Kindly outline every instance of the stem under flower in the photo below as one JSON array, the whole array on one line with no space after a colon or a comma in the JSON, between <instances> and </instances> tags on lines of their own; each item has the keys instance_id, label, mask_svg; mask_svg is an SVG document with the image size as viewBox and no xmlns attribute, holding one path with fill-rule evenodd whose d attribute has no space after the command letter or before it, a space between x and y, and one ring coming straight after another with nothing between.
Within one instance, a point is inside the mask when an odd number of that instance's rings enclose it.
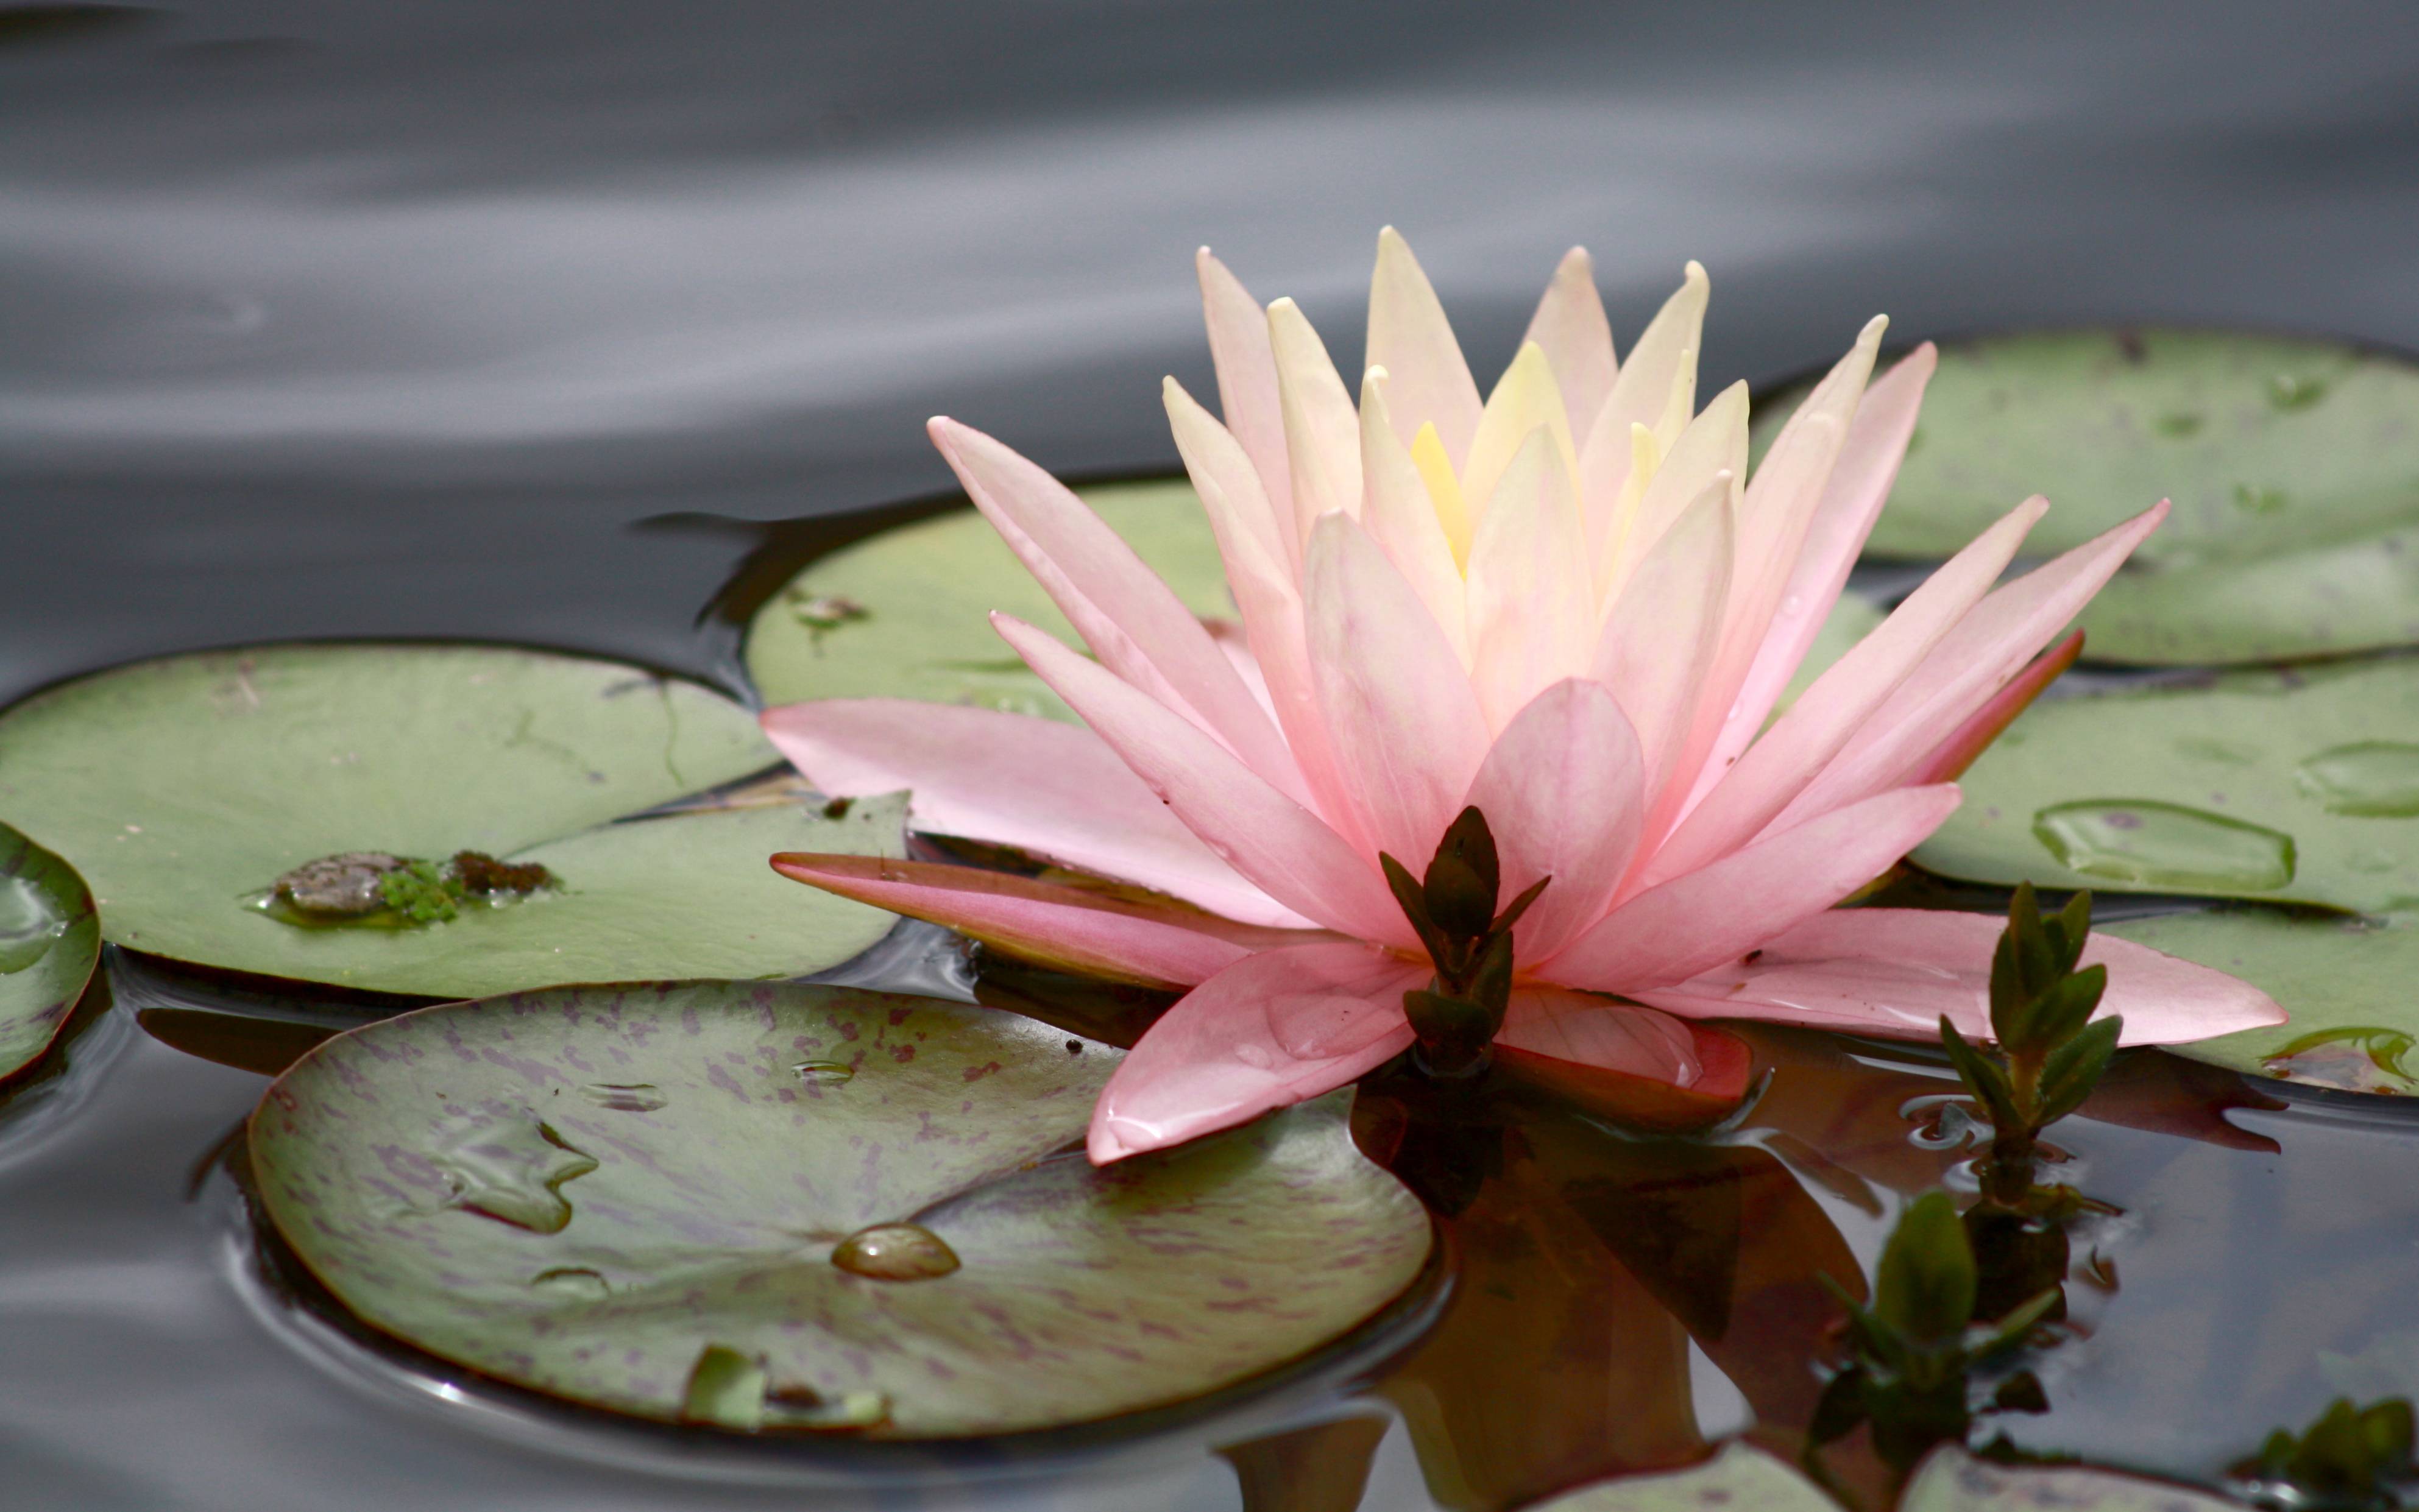
<instances>
[{"instance_id":1,"label":"stem under flower","mask_svg":"<svg viewBox=\"0 0 2419 1512\"><path fill-rule=\"evenodd\" d=\"M1514 973L1512 928L1552 879L1541 878L1497 913L1502 876L1497 848L1484 814L1474 806L1466 808L1448 827L1423 878L1416 879L1394 856L1381 853L1380 861L1391 888L1427 949L1436 971L1427 987L1405 993L1404 1009L1419 1041L1413 1055L1423 1070L1435 1076L1459 1078L1474 1074L1487 1065L1490 1044L1505 1017Z\"/></svg>"}]
</instances>

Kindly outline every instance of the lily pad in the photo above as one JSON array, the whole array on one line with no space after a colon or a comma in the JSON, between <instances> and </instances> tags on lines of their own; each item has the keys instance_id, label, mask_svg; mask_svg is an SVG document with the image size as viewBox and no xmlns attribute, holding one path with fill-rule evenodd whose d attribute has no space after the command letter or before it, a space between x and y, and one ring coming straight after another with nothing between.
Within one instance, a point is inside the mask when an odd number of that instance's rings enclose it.
<instances>
[{"instance_id":1,"label":"lily pad","mask_svg":"<svg viewBox=\"0 0 2419 1512\"><path fill-rule=\"evenodd\" d=\"M74 864L90 883L109 941L210 967L417 995L467 996L566 981L683 975L801 976L845 959L881 937L889 917L782 883L764 864L774 851L817 848L895 855L902 840L897 805L859 804L836 820L799 805L705 811L618 825L612 822L776 763L747 710L703 687L614 662L502 647L298 644L172 657L107 671L51 689L0 715L0 803L23 815L30 835ZM561 883L516 903L464 907L456 918L414 928L303 927L262 911L278 878L307 862L353 852L442 859L465 849L547 865Z\"/></svg>"},{"instance_id":2,"label":"lily pad","mask_svg":"<svg viewBox=\"0 0 2419 1512\"><path fill-rule=\"evenodd\" d=\"M746 669L763 699L771 705L824 698L890 697L988 707L1076 723L1075 715L1000 640L987 618L993 610L1008 611L1071 641L1075 632L984 518L969 508L886 530L811 563L754 613L745 643ZM1180 479L1092 486L1078 492L1196 614L1210 620L1236 614L1209 523L1190 482ZM1790 701L1882 618L1870 600L1844 594L1783 698Z\"/></svg>"},{"instance_id":3,"label":"lily pad","mask_svg":"<svg viewBox=\"0 0 2419 1512\"><path fill-rule=\"evenodd\" d=\"M2287 1024L2171 1047L2176 1053L2253 1074L2339 1089L2401 1095L2419 1093L2419 917L2399 914L2374 920L2248 906L2127 921L2108 926L2108 932L2241 978L2266 992L2291 1015Z\"/></svg>"},{"instance_id":4,"label":"lily pad","mask_svg":"<svg viewBox=\"0 0 2419 1512\"><path fill-rule=\"evenodd\" d=\"M1838 1505L1806 1476L1769 1454L1734 1440L1706 1462L1677 1472L1624 1477L1593 1485L1532 1506L1528 1512L1697 1512L1701 1509L1756 1509L1760 1512L1837 1512Z\"/></svg>"},{"instance_id":5,"label":"lily pad","mask_svg":"<svg viewBox=\"0 0 2419 1512\"><path fill-rule=\"evenodd\" d=\"M2062 1512L2228 1512L2243 1504L2200 1489L2080 1465L2005 1465L1984 1460L1952 1445L1934 1452L1917 1472L1898 1504L1900 1512L2021 1512L2025 1509L2058 1509Z\"/></svg>"},{"instance_id":6,"label":"lily pad","mask_svg":"<svg viewBox=\"0 0 2419 1512\"><path fill-rule=\"evenodd\" d=\"M62 859L6 825L0 825L0 1080L24 1068L50 1045L83 995L99 959L100 934L91 897L82 878Z\"/></svg>"},{"instance_id":7,"label":"lily pad","mask_svg":"<svg viewBox=\"0 0 2419 1512\"><path fill-rule=\"evenodd\" d=\"M2227 332L2145 329L2022 333L1945 344L1916 437L1868 549L1878 556L1946 558L2023 498L2045 493L2054 506L2026 548L2050 553L2077 544L2168 496L2176 512L2082 617L2093 658L2163 666L2277 659L2419 643L2419 368L2403 359L2330 342ZM1765 443L1803 393L1789 393L1759 410L1758 445Z\"/></svg>"},{"instance_id":8,"label":"lily pad","mask_svg":"<svg viewBox=\"0 0 2419 1512\"><path fill-rule=\"evenodd\" d=\"M1992 883L2242 898L2381 913L2419 906L2419 659L2396 657L2351 665L2230 673L2182 686L2133 688L2042 702L2029 710L1963 776L1964 804L1913 858L1935 873Z\"/></svg>"},{"instance_id":9,"label":"lily pad","mask_svg":"<svg viewBox=\"0 0 2419 1512\"><path fill-rule=\"evenodd\" d=\"M1013 1013L849 989L707 982L566 989L421 1010L328 1041L273 1085L251 1122L251 1152L267 1216L311 1271L362 1319L430 1352L517 1384L623 1413L735 1427L915 1438L1006 1432L1091 1419L1190 1398L1276 1366L1348 1332L1405 1291L1431 1247L1425 1211L1351 1145L1342 1093L1181 1149L1096 1170L1071 1149L1120 1053Z\"/></svg>"}]
</instances>

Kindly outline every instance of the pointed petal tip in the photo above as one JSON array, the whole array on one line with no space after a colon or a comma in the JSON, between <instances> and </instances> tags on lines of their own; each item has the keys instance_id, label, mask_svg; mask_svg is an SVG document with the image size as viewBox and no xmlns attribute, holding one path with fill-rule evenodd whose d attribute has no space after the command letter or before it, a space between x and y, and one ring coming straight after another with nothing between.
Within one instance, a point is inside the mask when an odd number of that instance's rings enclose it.
<instances>
[{"instance_id":1,"label":"pointed petal tip","mask_svg":"<svg viewBox=\"0 0 2419 1512\"><path fill-rule=\"evenodd\" d=\"M1876 314L1859 330L1858 345L1870 344L1877 346L1889 323L1889 317L1885 314Z\"/></svg>"},{"instance_id":2,"label":"pointed petal tip","mask_svg":"<svg viewBox=\"0 0 2419 1512\"><path fill-rule=\"evenodd\" d=\"M1684 264L1684 284L1689 285L1709 285L1709 276L1703 265L1698 260L1691 258Z\"/></svg>"}]
</instances>

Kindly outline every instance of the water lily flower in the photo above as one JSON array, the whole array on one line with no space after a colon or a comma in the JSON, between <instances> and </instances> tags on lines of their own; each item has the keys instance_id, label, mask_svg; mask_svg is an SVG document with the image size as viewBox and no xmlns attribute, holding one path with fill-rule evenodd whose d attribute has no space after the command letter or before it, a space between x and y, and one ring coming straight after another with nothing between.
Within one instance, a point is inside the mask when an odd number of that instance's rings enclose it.
<instances>
[{"instance_id":1,"label":"water lily flower","mask_svg":"<svg viewBox=\"0 0 2419 1512\"><path fill-rule=\"evenodd\" d=\"M1064 880L874 858L786 855L775 865L797 880L961 930L1009 951L1117 980L1189 989L1132 1050L1096 1108L1087 1146L1100 1163L1179 1142L1346 1084L1420 1041L1416 1009L1491 996L1496 1051L1539 1067L1659 1085L1718 1104L1740 1095L1749 1067L1739 1041L1688 1021L1733 1017L1928 1038L1942 1016L1984 1034L1995 917L1838 906L1928 837L1959 801L1951 778L2074 656L2074 640L2042 653L2167 511L2166 503L1999 585L2043 501L2018 503L1773 717L1885 502L1935 359L1925 345L1869 384L1886 322L1875 318L1798 409L1750 476L1745 384L1696 404L1696 364L1709 281L1697 264L1621 362L1583 250L1564 258L1511 364L1483 400L1433 288L1399 236L1380 235L1358 404L1304 315L1287 299L1263 308L1205 248L1198 264L1224 423L1170 378L1163 393L1178 447L1213 528L1240 625L1204 624L1069 489L995 440L944 418L930 432L976 504L1052 596L1092 655L1005 614L996 629L1085 723L878 698L806 702L766 712L769 736L821 790L839 796L909 789L918 828L1017 847L1075 874ZM2269 998L2228 977L2098 933L2085 961L2105 964L2128 1042L2181 1041L2282 1021ZM1469 809L1484 818L1485 898L1470 895ZM1495 933L1511 942L1487 988L1477 962ZM1430 904L1464 919L1443 946Z\"/></svg>"}]
</instances>

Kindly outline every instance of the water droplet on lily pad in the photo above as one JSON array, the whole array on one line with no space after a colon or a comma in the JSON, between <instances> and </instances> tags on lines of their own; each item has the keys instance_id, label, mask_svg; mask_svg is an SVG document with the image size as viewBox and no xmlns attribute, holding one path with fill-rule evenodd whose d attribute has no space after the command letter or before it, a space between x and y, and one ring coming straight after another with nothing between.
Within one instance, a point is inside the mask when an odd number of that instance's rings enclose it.
<instances>
[{"instance_id":1,"label":"water droplet on lily pad","mask_svg":"<svg viewBox=\"0 0 2419 1512\"><path fill-rule=\"evenodd\" d=\"M2336 747L2306 759L2296 771L2304 788L2333 813L2368 817L2419 817L2419 745L2388 741L2366 741Z\"/></svg>"},{"instance_id":2,"label":"water droplet on lily pad","mask_svg":"<svg viewBox=\"0 0 2419 1512\"><path fill-rule=\"evenodd\" d=\"M555 1267L540 1272L531 1279L531 1286L558 1295L593 1300L602 1299L609 1294L611 1288L606 1278L599 1272L584 1267Z\"/></svg>"},{"instance_id":3,"label":"water droplet on lily pad","mask_svg":"<svg viewBox=\"0 0 2419 1512\"><path fill-rule=\"evenodd\" d=\"M833 1248L830 1257L832 1265L856 1275L886 1281L907 1281L938 1278L961 1269L960 1258L943 1239L918 1225L902 1223L872 1226L852 1234Z\"/></svg>"},{"instance_id":4,"label":"water droplet on lily pad","mask_svg":"<svg viewBox=\"0 0 2419 1512\"><path fill-rule=\"evenodd\" d=\"M100 936L92 896L74 868L6 824L0 824L0 1078L6 1078L37 1058L52 1042L88 985L99 959Z\"/></svg>"},{"instance_id":5,"label":"water droplet on lily pad","mask_svg":"<svg viewBox=\"0 0 2419 1512\"><path fill-rule=\"evenodd\" d=\"M855 1073L854 1068L842 1062L832 1060L809 1060L794 1064L791 1069L793 1076L802 1083L810 1086L836 1086L849 1082Z\"/></svg>"},{"instance_id":6,"label":"water droplet on lily pad","mask_svg":"<svg viewBox=\"0 0 2419 1512\"><path fill-rule=\"evenodd\" d=\"M578 1089L581 1096L602 1107L618 1111L651 1112L663 1108L669 1100L661 1088L646 1084L619 1084L591 1083L582 1085Z\"/></svg>"},{"instance_id":7,"label":"water droplet on lily pad","mask_svg":"<svg viewBox=\"0 0 2419 1512\"><path fill-rule=\"evenodd\" d=\"M24 971L41 960L74 921L74 917L55 891L31 877L12 875L0 878L0 974L13 974Z\"/></svg>"},{"instance_id":8,"label":"water droplet on lily pad","mask_svg":"<svg viewBox=\"0 0 2419 1512\"><path fill-rule=\"evenodd\" d=\"M2180 805L2152 800L2093 800L2062 803L2036 812L2033 832L2062 866L2082 874L2148 888L2272 890L2290 883L2295 872L2295 846L2290 836L2266 827Z\"/></svg>"},{"instance_id":9,"label":"water droplet on lily pad","mask_svg":"<svg viewBox=\"0 0 2419 1512\"><path fill-rule=\"evenodd\" d=\"M452 1205L539 1233L557 1233L570 1225L574 1210L558 1189L565 1182L596 1170L597 1160L568 1144L550 1125L527 1117L474 1124L450 1140L433 1161L452 1187Z\"/></svg>"},{"instance_id":10,"label":"water droplet on lily pad","mask_svg":"<svg viewBox=\"0 0 2419 1512\"><path fill-rule=\"evenodd\" d=\"M825 1433L859 1432L887 1422L892 1408L887 1395L878 1391L857 1389L830 1396L809 1387L775 1385L766 1391L763 1401L764 1426Z\"/></svg>"},{"instance_id":11,"label":"water droplet on lily pad","mask_svg":"<svg viewBox=\"0 0 2419 1512\"><path fill-rule=\"evenodd\" d=\"M724 1345L715 1344L702 1348L689 1373L679 1415L685 1421L752 1432L763 1425L765 1370L763 1361Z\"/></svg>"}]
</instances>

